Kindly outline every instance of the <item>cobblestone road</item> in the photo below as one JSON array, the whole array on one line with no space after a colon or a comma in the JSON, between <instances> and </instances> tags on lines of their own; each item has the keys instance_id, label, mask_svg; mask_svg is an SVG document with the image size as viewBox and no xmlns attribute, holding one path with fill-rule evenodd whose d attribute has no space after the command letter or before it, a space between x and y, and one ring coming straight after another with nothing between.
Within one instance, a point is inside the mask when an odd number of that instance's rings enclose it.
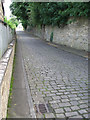
<instances>
[{"instance_id":1,"label":"cobblestone road","mask_svg":"<svg viewBox=\"0 0 90 120\"><path fill-rule=\"evenodd\" d=\"M37 117L54 118L63 118L67 117L72 118L88 118L88 62L86 59L76 55L61 50L57 48L51 46L45 43L44 41L40 40L36 37L31 36L23 32L22 33L18 33L21 40L21 46L24 63L26 73L29 84L33 102L37 116Z\"/></svg>"}]
</instances>

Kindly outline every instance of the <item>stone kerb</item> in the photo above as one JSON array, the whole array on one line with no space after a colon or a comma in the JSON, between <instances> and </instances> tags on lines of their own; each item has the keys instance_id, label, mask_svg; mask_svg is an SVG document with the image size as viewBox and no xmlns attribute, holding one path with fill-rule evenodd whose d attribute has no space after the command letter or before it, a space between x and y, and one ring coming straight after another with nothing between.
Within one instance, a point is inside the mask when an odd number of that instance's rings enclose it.
<instances>
[{"instance_id":1,"label":"stone kerb","mask_svg":"<svg viewBox=\"0 0 90 120\"><path fill-rule=\"evenodd\" d=\"M14 52L15 46L14 42L13 42L4 55L1 59L0 62L0 120L3 118L6 118L7 110L8 98L9 94L10 84L12 72L13 60L14 56Z\"/></svg>"}]
</instances>

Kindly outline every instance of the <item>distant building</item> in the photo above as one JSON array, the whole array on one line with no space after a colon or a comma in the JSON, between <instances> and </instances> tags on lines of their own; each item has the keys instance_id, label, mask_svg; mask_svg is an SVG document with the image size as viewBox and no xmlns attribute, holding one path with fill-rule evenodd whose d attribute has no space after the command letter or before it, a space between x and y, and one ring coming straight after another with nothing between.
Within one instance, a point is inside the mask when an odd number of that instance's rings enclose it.
<instances>
[{"instance_id":1,"label":"distant building","mask_svg":"<svg viewBox=\"0 0 90 120\"><path fill-rule=\"evenodd\" d=\"M3 21L4 21L4 11L3 2L4 1L0 2L0 20Z\"/></svg>"},{"instance_id":2,"label":"distant building","mask_svg":"<svg viewBox=\"0 0 90 120\"><path fill-rule=\"evenodd\" d=\"M16 31L23 31L23 27L21 23L17 26Z\"/></svg>"}]
</instances>

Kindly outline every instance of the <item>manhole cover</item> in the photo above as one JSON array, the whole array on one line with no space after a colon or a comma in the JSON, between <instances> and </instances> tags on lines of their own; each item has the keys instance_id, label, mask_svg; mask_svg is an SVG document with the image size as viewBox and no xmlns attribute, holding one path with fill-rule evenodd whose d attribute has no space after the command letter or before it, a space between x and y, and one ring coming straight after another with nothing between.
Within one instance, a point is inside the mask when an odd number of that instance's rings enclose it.
<instances>
[{"instance_id":1,"label":"manhole cover","mask_svg":"<svg viewBox=\"0 0 90 120\"><path fill-rule=\"evenodd\" d=\"M36 113L43 113L41 114L48 113L49 112L48 108L46 104L35 104L35 107Z\"/></svg>"}]
</instances>

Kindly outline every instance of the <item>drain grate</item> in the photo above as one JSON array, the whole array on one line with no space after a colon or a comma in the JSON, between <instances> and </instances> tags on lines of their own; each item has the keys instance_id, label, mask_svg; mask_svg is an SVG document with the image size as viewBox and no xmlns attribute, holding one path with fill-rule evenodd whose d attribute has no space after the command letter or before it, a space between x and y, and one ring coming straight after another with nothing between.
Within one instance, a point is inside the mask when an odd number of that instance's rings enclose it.
<instances>
[{"instance_id":1,"label":"drain grate","mask_svg":"<svg viewBox=\"0 0 90 120\"><path fill-rule=\"evenodd\" d=\"M47 113L47 110L45 104L39 104L39 111L42 113Z\"/></svg>"},{"instance_id":2,"label":"drain grate","mask_svg":"<svg viewBox=\"0 0 90 120\"><path fill-rule=\"evenodd\" d=\"M47 104L35 104L35 107L36 113L40 113L44 114L45 113L49 113L49 110L47 106L49 105Z\"/></svg>"}]
</instances>

